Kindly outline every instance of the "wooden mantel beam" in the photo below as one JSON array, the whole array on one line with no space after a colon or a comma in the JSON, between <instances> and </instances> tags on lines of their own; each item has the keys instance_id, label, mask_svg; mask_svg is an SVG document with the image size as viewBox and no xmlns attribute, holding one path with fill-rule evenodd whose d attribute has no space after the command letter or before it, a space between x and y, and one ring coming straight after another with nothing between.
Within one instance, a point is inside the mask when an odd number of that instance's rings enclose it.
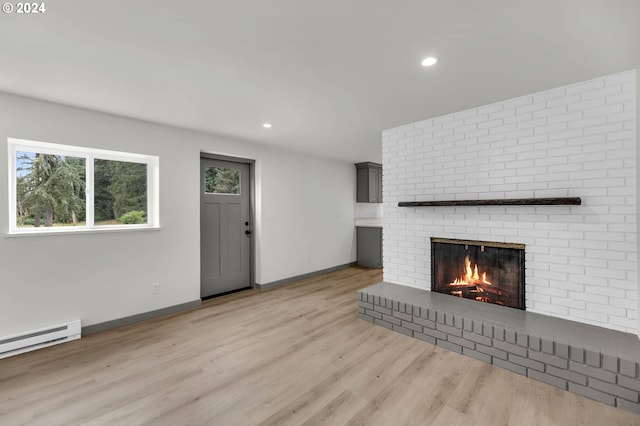
<instances>
[{"instance_id":1,"label":"wooden mantel beam","mask_svg":"<svg viewBox=\"0 0 640 426\"><path fill-rule=\"evenodd\" d=\"M554 198L533 198L511 199L494 199L472 200L454 200L432 201L407 201L398 203L398 207L413 207L461 206L486 206L509 205L569 205L581 205L581 197L556 197Z\"/></svg>"}]
</instances>

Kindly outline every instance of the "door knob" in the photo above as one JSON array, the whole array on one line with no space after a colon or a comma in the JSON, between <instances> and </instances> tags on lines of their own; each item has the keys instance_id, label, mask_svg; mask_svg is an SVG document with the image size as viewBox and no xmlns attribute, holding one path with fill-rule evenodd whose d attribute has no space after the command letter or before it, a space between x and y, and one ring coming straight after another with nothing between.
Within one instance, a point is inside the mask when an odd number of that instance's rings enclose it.
<instances>
[{"instance_id":1,"label":"door knob","mask_svg":"<svg viewBox=\"0 0 640 426\"><path fill-rule=\"evenodd\" d=\"M251 233L251 231L247 230L245 230L245 234L248 235L252 234Z\"/></svg>"}]
</instances>

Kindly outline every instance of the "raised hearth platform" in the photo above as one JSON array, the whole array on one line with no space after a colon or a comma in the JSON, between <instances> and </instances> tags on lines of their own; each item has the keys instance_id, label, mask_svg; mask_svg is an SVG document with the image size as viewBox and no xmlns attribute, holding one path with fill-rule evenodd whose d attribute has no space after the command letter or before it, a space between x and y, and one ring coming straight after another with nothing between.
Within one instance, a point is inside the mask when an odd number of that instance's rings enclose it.
<instances>
[{"instance_id":1,"label":"raised hearth platform","mask_svg":"<svg viewBox=\"0 0 640 426\"><path fill-rule=\"evenodd\" d=\"M361 319L526 376L607 404L640 414L640 341L637 336L594 326L485 303L478 302L385 282L358 291L358 314Z\"/></svg>"}]
</instances>

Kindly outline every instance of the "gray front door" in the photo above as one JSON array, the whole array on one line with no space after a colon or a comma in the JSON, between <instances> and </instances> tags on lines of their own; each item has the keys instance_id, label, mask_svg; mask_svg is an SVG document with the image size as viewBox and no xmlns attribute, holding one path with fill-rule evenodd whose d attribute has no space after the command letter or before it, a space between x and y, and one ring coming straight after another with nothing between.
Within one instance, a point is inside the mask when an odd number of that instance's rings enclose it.
<instances>
[{"instance_id":1,"label":"gray front door","mask_svg":"<svg viewBox=\"0 0 640 426\"><path fill-rule=\"evenodd\" d=\"M201 297L207 297L251 286L251 258L250 169L249 164L201 158L201 187Z\"/></svg>"}]
</instances>

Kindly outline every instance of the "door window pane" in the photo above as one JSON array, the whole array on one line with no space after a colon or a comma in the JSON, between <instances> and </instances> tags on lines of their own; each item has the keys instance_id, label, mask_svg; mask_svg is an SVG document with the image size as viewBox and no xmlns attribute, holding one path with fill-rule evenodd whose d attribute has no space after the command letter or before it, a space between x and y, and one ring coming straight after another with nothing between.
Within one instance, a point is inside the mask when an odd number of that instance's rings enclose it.
<instances>
[{"instance_id":1,"label":"door window pane","mask_svg":"<svg viewBox=\"0 0 640 426\"><path fill-rule=\"evenodd\" d=\"M94 213L96 226L110 225L147 224L147 165L143 163L110 160L94 159Z\"/></svg>"},{"instance_id":2,"label":"door window pane","mask_svg":"<svg viewBox=\"0 0 640 426\"><path fill-rule=\"evenodd\" d=\"M16 151L16 228L75 226L84 226L86 209L85 188L86 182L85 159L71 156L45 154L36 152Z\"/></svg>"},{"instance_id":3,"label":"door window pane","mask_svg":"<svg viewBox=\"0 0 640 426\"><path fill-rule=\"evenodd\" d=\"M210 194L225 194L240 195L240 171L236 169L225 168L210 166L205 166L204 175L204 183L205 193Z\"/></svg>"}]
</instances>

